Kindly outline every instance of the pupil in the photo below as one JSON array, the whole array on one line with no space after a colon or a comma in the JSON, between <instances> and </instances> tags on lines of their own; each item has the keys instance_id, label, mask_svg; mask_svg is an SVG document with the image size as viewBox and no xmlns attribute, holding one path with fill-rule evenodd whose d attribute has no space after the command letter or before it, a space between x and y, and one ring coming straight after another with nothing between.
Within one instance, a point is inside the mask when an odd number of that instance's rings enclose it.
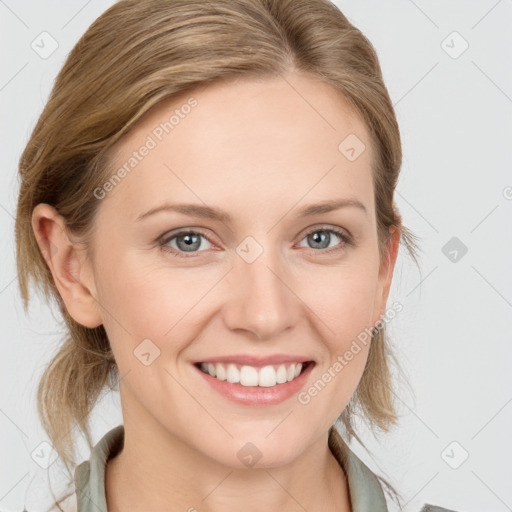
<instances>
[{"instance_id":1,"label":"pupil","mask_svg":"<svg viewBox=\"0 0 512 512\"><path fill-rule=\"evenodd\" d=\"M318 231L320 232L315 232L312 236L315 243L321 243L321 239L324 238L324 242L326 240L328 235L327 234L325 231ZM321 233L320 235L318 234Z\"/></svg>"},{"instance_id":2,"label":"pupil","mask_svg":"<svg viewBox=\"0 0 512 512\"><path fill-rule=\"evenodd\" d=\"M196 249L199 247L193 247L194 245L198 245L197 241L199 237L195 234L187 234L180 237L180 238L185 241L185 247L189 249L190 249L191 247ZM193 239L195 238L196 240Z\"/></svg>"}]
</instances>

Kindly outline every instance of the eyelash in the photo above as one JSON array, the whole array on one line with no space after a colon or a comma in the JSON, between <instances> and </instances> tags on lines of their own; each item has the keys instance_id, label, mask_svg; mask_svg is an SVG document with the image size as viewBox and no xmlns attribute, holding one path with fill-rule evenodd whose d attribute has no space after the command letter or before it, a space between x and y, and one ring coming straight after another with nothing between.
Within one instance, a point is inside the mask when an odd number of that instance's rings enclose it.
<instances>
[{"instance_id":1,"label":"eyelash","mask_svg":"<svg viewBox=\"0 0 512 512\"><path fill-rule=\"evenodd\" d=\"M315 252L319 252L325 254L330 254L342 250L346 247L352 247L354 244L353 238L346 231L336 228L321 226L307 232L301 240L314 233L319 232L324 232L333 233L340 237L342 243L337 246L326 249L309 249ZM211 243L214 243L207 234L200 230L182 230L169 236L164 235L157 240L160 247L163 251L171 254L177 257L192 258L197 257L202 251L200 251L187 255L183 252L167 246L170 241L182 235L191 234L201 235Z\"/></svg>"}]
</instances>

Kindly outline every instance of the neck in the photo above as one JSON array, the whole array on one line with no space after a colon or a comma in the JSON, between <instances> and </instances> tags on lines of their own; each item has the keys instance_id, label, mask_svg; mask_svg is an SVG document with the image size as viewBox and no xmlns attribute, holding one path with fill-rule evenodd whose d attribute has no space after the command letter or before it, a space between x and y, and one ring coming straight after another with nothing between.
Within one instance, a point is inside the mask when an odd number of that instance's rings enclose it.
<instances>
[{"instance_id":1,"label":"neck","mask_svg":"<svg viewBox=\"0 0 512 512\"><path fill-rule=\"evenodd\" d=\"M125 436L123 449L114 457L108 461L105 473L105 493L109 512L148 510L169 511L173 510L226 512L238 509L251 512L267 509L288 512L296 511L351 512L348 487L345 473L329 449L326 435L290 463L279 467L242 469L225 466L186 445L164 429L146 436L147 431L138 427L132 429L130 423L125 421Z\"/></svg>"}]
</instances>

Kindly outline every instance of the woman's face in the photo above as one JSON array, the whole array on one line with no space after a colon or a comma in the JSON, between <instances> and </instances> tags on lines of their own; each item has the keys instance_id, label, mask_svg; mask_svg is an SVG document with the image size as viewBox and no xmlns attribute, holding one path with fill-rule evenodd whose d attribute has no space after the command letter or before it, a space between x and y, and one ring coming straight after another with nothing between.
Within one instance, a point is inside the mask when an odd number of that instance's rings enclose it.
<instances>
[{"instance_id":1,"label":"woman's face","mask_svg":"<svg viewBox=\"0 0 512 512\"><path fill-rule=\"evenodd\" d=\"M243 80L202 88L155 107L117 144L115 158L116 179L95 192L100 203L92 245L92 266L81 274L94 298L98 321L107 331L122 380L120 386L125 425L141 433L165 432L184 445L228 466L241 467L251 463L258 467L286 464L299 456L306 447L323 440L355 391L367 359L369 344L358 342L358 352L352 342L376 323L384 312L394 261L380 267L371 166L373 154L367 129L335 91L326 85L295 73L285 79ZM218 361L233 381L240 377L248 386L205 375L196 363ZM271 385L274 379L293 378L292 362L313 361L298 379ZM352 204L301 216L308 206L350 200ZM260 367L274 364L274 369L258 373ZM145 215L165 204L170 208Z\"/></svg>"}]
</instances>

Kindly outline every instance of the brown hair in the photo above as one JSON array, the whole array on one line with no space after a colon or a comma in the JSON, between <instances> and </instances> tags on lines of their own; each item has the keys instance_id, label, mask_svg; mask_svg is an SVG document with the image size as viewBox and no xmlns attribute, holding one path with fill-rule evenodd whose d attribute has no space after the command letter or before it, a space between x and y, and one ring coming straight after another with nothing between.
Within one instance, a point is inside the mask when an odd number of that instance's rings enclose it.
<instances>
[{"instance_id":1,"label":"brown hair","mask_svg":"<svg viewBox=\"0 0 512 512\"><path fill-rule=\"evenodd\" d=\"M38 203L49 203L65 218L68 229L88 245L98 204L93 190L107 181L113 170L107 152L148 110L160 102L196 87L241 76L258 78L275 77L294 70L318 78L334 87L351 105L366 124L376 156L373 165L376 211L381 260L385 254L389 226L396 226L409 253L416 259L416 237L404 226L393 199L402 159L400 134L392 103L384 84L376 52L366 37L348 21L336 6L327 0L121 0L106 11L91 25L72 50L58 75L49 99L38 120L20 160L19 171L21 181L15 228L18 278L26 311L28 307L30 278L40 286L47 300L54 298L66 323L63 343L43 374L38 390L38 411L45 429L66 467L75 464L72 429L77 424L92 448L88 419L100 394L107 386L113 390L118 382L118 371L104 327L88 328L79 324L68 314L31 228L31 212ZM354 436L363 444L354 430L353 418L359 409L370 426L385 431L397 420L392 393L390 364L392 355L383 326L373 337L365 370L354 396L339 418L349 437Z\"/></svg>"}]
</instances>

